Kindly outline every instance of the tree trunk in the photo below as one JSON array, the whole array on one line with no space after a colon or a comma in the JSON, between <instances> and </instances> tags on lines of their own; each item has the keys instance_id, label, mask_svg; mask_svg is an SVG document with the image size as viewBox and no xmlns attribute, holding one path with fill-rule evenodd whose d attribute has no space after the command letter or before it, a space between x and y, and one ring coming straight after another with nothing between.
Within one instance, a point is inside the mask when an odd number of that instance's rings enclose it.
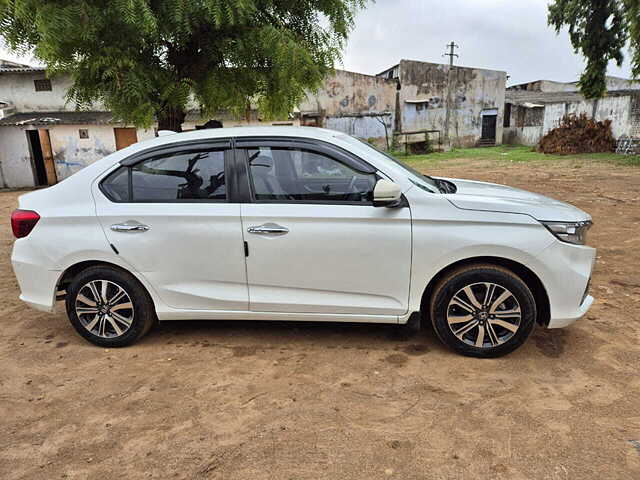
<instances>
[{"instance_id":1,"label":"tree trunk","mask_svg":"<svg viewBox=\"0 0 640 480\"><path fill-rule=\"evenodd\" d=\"M158 113L158 130L168 130L176 132L182 132L182 124L186 116L185 112L182 108L172 107L168 107Z\"/></svg>"}]
</instances>

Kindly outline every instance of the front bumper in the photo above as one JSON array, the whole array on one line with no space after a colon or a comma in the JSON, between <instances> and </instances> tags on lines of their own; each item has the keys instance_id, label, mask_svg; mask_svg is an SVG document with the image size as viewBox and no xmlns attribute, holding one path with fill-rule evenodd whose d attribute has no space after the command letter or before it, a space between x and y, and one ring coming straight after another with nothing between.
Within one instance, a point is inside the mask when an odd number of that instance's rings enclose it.
<instances>
[{"instance_id":1,"label":"front bumper","mask_svg":"<svg viewBox=\"0 0 640 480\"><path fill-rule=\"evenodd\" d=\"M549 298L550 316L548 328L562 328L583 317L594 302L594 298L587 294L588 287L595 262L596 252L594 248L555 241L536 258L540 263L539 275Z\"/></svg>"},{"instance_id":2,"label":"front bumper","mask_svg":"<svg viewBox=\"0 0 640 480\"><path fill-rule=\"evenodd\" d=\"M551 318L550 322L548 326L549 329L554 329L566 327L584 316L592 305L594 301L594 297L587 295L584 300L580 306L576 311L576 315L565 318Z\"/></svg>"}]
</instances>

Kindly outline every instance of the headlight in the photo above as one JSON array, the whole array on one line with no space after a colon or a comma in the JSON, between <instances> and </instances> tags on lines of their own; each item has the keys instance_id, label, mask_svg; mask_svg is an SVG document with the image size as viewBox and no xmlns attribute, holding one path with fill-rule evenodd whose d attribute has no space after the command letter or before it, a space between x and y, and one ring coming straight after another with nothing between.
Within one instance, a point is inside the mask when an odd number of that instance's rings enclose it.
<instances>
[{"instance_id":1,"label":"headlight","mask_svg":"<svg viewBox=\"0 0 640 480\"><path fill-rule=\"evenodd\" d=\"M592 221L583 221L581 222L541 222L555 237L564 242L579 245L585 245L587 232L592 226Z\"/></svg>"}]
</instances>

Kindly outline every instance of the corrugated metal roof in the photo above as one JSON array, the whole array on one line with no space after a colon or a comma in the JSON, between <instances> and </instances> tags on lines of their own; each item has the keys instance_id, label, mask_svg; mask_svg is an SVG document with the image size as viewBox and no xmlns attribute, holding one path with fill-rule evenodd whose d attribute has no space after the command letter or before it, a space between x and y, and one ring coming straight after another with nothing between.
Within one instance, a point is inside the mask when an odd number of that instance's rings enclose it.
<instances>
[{"instance_id":1,"label":"corrugated metal roof","mask_svg":"<svg viewBox=\"0 0 640 480\"><path fill-rule=\"evenodd\" d=\"M21 67L17 68L13 67L0 67L0 73L25 73L44 72L47 70L46 69L42 67Z\"/></svg>"},{"instance_id":2,"label":"corrugated metal roof","mask_svg":"<svg viewBox=\"0 0 640 480\"><path fill-rule=\"evenodd\" d=\"M35 112L17 113L0 119L0 126L44 125L56 125L105 124L120 123L113 120L113 115L109 112L72 112L74 111L62 112Z\"/></svg>"}]
</instances>

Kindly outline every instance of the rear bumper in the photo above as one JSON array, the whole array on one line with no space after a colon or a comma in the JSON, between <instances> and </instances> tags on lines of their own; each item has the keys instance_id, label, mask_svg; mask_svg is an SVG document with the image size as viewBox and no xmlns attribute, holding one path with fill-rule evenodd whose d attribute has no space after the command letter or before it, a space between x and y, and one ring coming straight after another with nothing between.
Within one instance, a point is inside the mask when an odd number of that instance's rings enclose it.
<instances>
[{"instance_id":1,"label":"rear bumper","mask_svg":"<svg viewBox=\"0 0 640 480\"><path fill-rule=\"evenodd\" d=\"M15 275L18 281L21 292L19 298L32 308L42 311L49 312L53 312L55 303L55 295L57 282L61 272L48 270L44 269L40 266L12 259L12 264Z\"/></svg>"}]
</instances>

